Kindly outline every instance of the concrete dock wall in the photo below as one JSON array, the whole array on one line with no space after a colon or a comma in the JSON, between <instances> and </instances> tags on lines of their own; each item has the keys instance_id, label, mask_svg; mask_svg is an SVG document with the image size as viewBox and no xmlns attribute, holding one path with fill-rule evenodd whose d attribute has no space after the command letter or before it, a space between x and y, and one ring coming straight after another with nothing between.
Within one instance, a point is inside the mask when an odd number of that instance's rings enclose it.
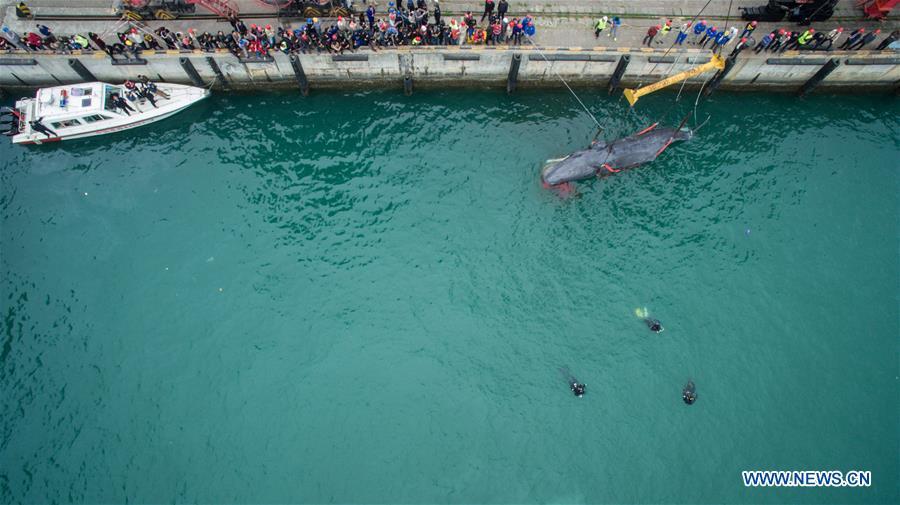
<instances>
[{"instance_id":1,"label":"concrete dock wall","mask_svg":"<svg viewBox=\"0 0 900 505\"><path fill-rule=\"evenodd\" d=\"M689 49L665 54L663 50L584 50L576 48L549 48L542 50L526 47L514 49L423 47L372 52L368 50L341 55L321 54L296 54L312 89L361 87L400 88L405 77L411 77L415 87L506 86L513 54L523 55L518 74L518 87L557 87L562 85L557 75L578 86L606 86L621 56L629 54L630 62L622 78L623 85L646 84L709 60L709 51ZM218 87L217 76L209 58L216 63L229 87L236 89L297 87L297 80L289 56L278 52L266 60L242 60L227 52L208 53L199 51L144 52L139 62L112 61L104 53L62 54L17 52L0 54L0 88L25 88L85 81L76 68L78 62L100 81L119 82L144 74L155 80L191 84L191 79L181 60L187 59L205 83ZM900 83L900 53L870 51L801 53L790 51L777 55L756 55L746 52L738 57L732 71L722 80L721 89L797 90L832 58L841 63L822 83L821 88L870 89L876 88L895 89ZM687 86L697 87L712 75L704 74L691 80Z\"/></svg>"}]
</instances>

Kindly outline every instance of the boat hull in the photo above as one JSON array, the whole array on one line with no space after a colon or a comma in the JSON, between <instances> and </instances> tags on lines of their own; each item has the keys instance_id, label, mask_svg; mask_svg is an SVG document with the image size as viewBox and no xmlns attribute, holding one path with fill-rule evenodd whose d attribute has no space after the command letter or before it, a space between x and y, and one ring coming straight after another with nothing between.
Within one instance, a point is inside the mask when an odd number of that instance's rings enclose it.
<instances>
[{"instance_id":1,"label":"boat hull","mask_svg":"<svg viewBox=\"0 0 900 505\"><path fill-rule=\"evenodd\" d=\"M208 90L202 90L185 86L168 84L159 87L170 93L188 93L177 102L170 102L158 101L159 107L153 109L149 103L145 102L130 116L124 115L108 122L100 127L92 129L86 125L70 128L55 137L49 137L42 133L28 131L14 135L11 139L14 144L28 145L33 144L40 144L80 139L122 131L140 127L173 116L209 96Z\"/></svg>"},{"instance_id":2,"label":"boat hull","mask_svg":"<svg viewBox=\"0 0 900 505\"><path fill-rule=\"evenodd\" d=\"M139 127L168 118L188 108L192 104L188 104L180 108L164 113L160 115L144 119L136 122L119 125L103 129L81 133L76 133L60 137L41 138L22 140L17 141L13 136L13 143L24 145L34 144L37 145L47 143L57 142L65 140L73 140L117 132Z\"/></svg>"}]
</instances>

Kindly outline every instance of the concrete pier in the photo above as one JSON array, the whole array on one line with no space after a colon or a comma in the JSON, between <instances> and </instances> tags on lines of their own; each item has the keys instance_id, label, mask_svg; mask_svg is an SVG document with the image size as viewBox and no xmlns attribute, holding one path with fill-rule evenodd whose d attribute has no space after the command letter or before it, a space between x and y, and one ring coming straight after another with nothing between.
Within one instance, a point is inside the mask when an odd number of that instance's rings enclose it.
<instances>
[{"instance_id":1,"label":"concrete pier","mask_svg":"<svg viewBox=\"0 0 900 505\"><path fill-rule=\"evenodd\" d=\"M667 51L676 30L664 44L641 48L640 41L647 27L665 17L686 20L706 5L706 0L649 0L641 3L597 0L564 0L550 3L533 0L511 0L511 8L516 14L535 13L538 31L533 43L520 46L405 46L373 52L367 48L341 55L319 53L287 55L277 51L262 60L238 58L226 51L143 51L139 60L112 60L103 52L68 53L12 51L0 52L0 86L7 89L53 85L83 81L88 74L105 81L118 82L145 74L152 79L189 84L204 82L215 88L246 89L300 86L303 93L310 89L375 88L402 89L415 82L415 88L476 86L510 88L511 69L515 67L515 88L562 86L557 74L576 86L606 88L612 79L619 88L646 84L708 61L711 52L686 44ZM841 63L817 85L816 90L898 89L900 85L900 51L789 51L777 54L744 50L718 85L719 89L752 89L797 92L831 59ZM36 0L30 3L37 16L110 15L110 2L90 0ZM836 26L880 26L885 34L898 26L896 17L878 24L860 21L840 22L862 14L853 0L840 0L834 19L813 25L821 31ZM120 22L107 20L58 20L42 21L60 34L108 31ZM148 29L163 25L175 30L215 30L231 28L223 20L207 16L146 23ZM279 24L289 28L301 21L277 19L271 7L252 0L236 0L243 14L254 16L253 22ZM596 40L591 27L593 17L603 14L622 16L624 23L616 39L602 35ZM702 17L730 26L742 27L737 7L729 11L727 2L711 2ZM12 0L0 0L0 9L5 8L4 23L21 33L34 30L35 21L14 18ZM478 14L479 0L442 0L444 18L470 10ZM761 24L758 33L765 33L778 25L798 30L791 22ZM712 76L710 72L689 80L685 87L699 87ZM614 75L627 55L622 75ZM513 65L513 54L521 54L521 61ZM387 4L380 4L378 13L382 16Z\"/></svg>"},{"instance_id":2,"label":"concrete pier","mask_svg":"<svg viewBox=\"0 0 900 505\"><path fill-rule=\"evenodd\" d=\"M543 49L543 55L533 48L524 46L511 50L486 47L420 48L357 52L350 58L327 54L294 54L311 89L374 88L394 88L407 77L411 77L417 88L478 86L506 88L514 53L523 54L517 73L517 88L561 86L558 75L573 85L605 88L613 75L621 56L628 55L630 61L621 78L622 87L645 84L708 61L710 52L696 49L669 52L670 58L661 59L664 50L618 50L567 48ZM211 53L199 51L143 52L143 64L115 65L104 53L76 54L40 54L20 52L0 56L0 86L7 88L35 87L85 81L84 75L70 61L74 60L100 81L118 82L143 74L160 81L195 84L196 77L215 88L225 86L236 89L297 87L297 76L289 55L275 52L269 60L242 60L225 51ZM895 89L900 81L900 56L881 52L831 52L827 54L802 54L790 51L776 56L737 58L735 65L720 84L720 89L763 89L797 91L832 57L842 63L820 84L818 89ZM692 79L686 86L696 87L712 77L711 72Z\"/></svg>"}]
</instances>

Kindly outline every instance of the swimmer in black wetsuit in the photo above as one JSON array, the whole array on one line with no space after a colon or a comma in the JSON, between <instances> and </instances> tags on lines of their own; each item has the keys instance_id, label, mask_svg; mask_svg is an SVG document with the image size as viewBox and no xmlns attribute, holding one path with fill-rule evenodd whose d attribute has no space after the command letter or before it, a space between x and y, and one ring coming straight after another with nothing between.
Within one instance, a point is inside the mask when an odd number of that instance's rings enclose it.
<instances>
[{"instance_id":1,"label":"swimmer in black wetsuit","mask_svg":"<svg viewBox=\"0 0 900 505\"><path fill-rule=\"evenodd\" d=\"M686 404L690 405L694 403L696 399L695 385L690 379L683 389L682 396L683 400Z\"/></svg>"},{"instance_id":2,"label":"swimmer in black wetsuit","mask_svg":"<svg viewBox=\"0 0 900 505\"><path fill-rule=\"evenodd\" d=\"M661 325L660 321L655 319L649 318L645 318L644 321L647 325L650 330L656 333L660 333L665 330Z\"/></svg>"},{"instance_id":3,"label":"swimmer in black wetsuit","mask_svg":"<svg viewBox=\"0 0 900 505\"><path fill-rule=\"evenodd\" d=\"M575 396L580 397L584 396L585 390L585 386L584 384L580 384L576 382L574 382L570 384L570 388L573 392Z\"/></svg>"},{"instance_id":4,"label":"swimmer in black wetsuit","mask_svg":"<svg viewBox=\"0 0 900 505\"><path fill-rule=\"evenodd\" d=\"M113 108L120 109L124 112L130 117L130 112L136 112L127 102L126 100L116 93L112 93L109 98L111 101Z\"/></svg>"},{"instance_id":5,"label":"swimmer in black wetsuit","mask_svg":"<svg viewBox=\"0 0 900 505\"><path fill-rule=\"evenodd\" d=\"M659 320L656 319L649 316L649 310L645 307L635 309L635 315L643 320L647 326L650 330L656 333L661 333L664 329L661 324Z\"/></svg>"},{"instance_id":6,"label":"swimmer in black wetsuit","mask_svg":"<svg viewBox=\"0 0 900 505\"><path fill-rule=\"evenodd\" d=\"M571 374L567 367L565 368L560 368L559 370L569 385L570 389L576 397L581 397L584 395L586 386L582 383L579 383L577 379Z\"/></svg>"}]
</instances>

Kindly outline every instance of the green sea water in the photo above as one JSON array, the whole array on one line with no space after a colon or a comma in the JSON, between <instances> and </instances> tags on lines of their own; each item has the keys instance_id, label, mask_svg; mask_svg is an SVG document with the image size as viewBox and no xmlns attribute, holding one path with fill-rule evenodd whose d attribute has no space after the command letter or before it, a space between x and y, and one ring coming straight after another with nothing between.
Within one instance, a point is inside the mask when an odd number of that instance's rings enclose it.
<instances>
[{"instance_id":1,"label":"green sea water","mask_svg":"<svg viewBox=\"0 0 900 505\"><path fill-rule=\"evenodd\" d=\"M673 145L653 164L577 185L577 193L563 199L539 185L541 162L584 147L594 135L590 118L565 92L503 93L484 91L399 93L218 95L171 119L130 132L34 148L0 144L0 316L0 503L231 503L899 503L900 439L900 296L900 103L889 97L718 94L697 108L698 121L709 120L692 141ZM657 120L673 127L694 105L694 96L656 95L642 99L633 115L620 98L585 91L582 97L606 129L605 139L630 134ZM871 470L871 488L745 488L741 470ZM560 375L563 366L588 385L586 396L575 399ZM663 322L665 332L654 335L634 313L641 306ZM692 407L681 402L681 387L693 379L699 397Z\"/></svg>"}]
</instances>

